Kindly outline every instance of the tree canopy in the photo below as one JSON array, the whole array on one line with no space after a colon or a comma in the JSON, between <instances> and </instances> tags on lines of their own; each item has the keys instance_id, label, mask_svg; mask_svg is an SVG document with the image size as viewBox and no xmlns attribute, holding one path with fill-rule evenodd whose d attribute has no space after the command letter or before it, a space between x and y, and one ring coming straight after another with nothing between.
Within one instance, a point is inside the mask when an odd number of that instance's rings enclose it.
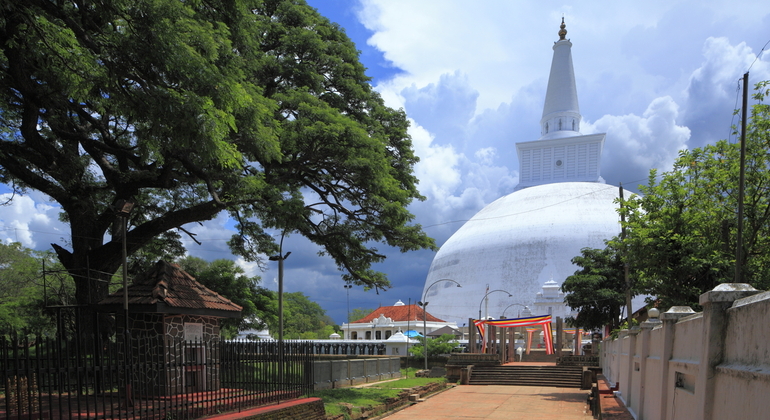
<instances>
[{"instance_id":1,"label":"tree canopy","mask_svg":"<svg viewBox=\"0 0 770 420\"><path fill-rule=\"evenodd\" d=\"M376 309L362 308L354 308L349 312L347 322L354 322L364 318L373 312Z\"/></svg>"},{"instance_id":2,"label":"tree canopy","mask_svg":"<svg viewBox=\"0 0 770 420\"><path fill-rule=\"evenodd\" d=\"M451 353L453 349L457 347L458 342L455 336L451 334L444 334L435 338L427 338L427 342L428 356L431 357ZM424 349L424 345L426 341L426 338L422 336L415 337L421 343L411 346L408 350L410 354L416 357L425 357Z\"/></svg>"},{"instance_id":3,"label":"tree canopy","mask_svg":"<svg viewBox=\"0 0 770 420\"><path fill-rule=\"evenodd\" d=\"M0 181L17 191L38 190L59 204L72 232L70 241L53 245L60 260L75 279L78 303L91 303L107 294L107 281L121 264L121 242L115 218L123 201L136 203L128 217L127 248L131 255L169 232L192 236L184 225L206 221L225 211L237 221L238 234L229 242L233 251L255 262L277 250L269 230L301 234L320 246L337 264L345 281L378 289L390 286L386 276L370 268L385 257L374 245L380 242L404 251L436 247L405 208L413 199L421 199L412 170L415 163L405 112L388 108L370 85L353 44L341 29L300 0L226 0L198 1L154 0L97 2L31 0L3 3L0 30Z\"/></svg>"},{"instance_id":4,"label":"tree canopy","mask_svg":"<svg viewBox=\"0 0 770 420\"><path fill-rule=\"evenodd\" d=\"M681 151L673 169L660 175L651 170L648 185L640 187L642 195L630 197L623 205L627 214L627 251L632 270L636 273L638 290L659 300L660 307L665 308L676 305L685 305L697 308L699 295L722 283L735 281L740 144L721 140L715 144L691 150ZM757 85L755 99L746 133L746 146L743 259L742 281L765 291L770 286L770 205L770 105L763 102L770 91L768 81Z\"/></svg>"},{"instance_id":5,"label":"tree canopy","mask_svg":"<svg viewBox=\"0 0 770 420\"><path fill-rule=\"evenodd\" d=\"M56 262L51 252L38 252L22 247L20 243L0 244L0 334L17 333L32 333L38 335L50 335L56 332L56 313L47 306L64 306L74 303L74 292L71 279ZM62 315L63 327L71 329L73 320L68 312Z\"/></svg>"},{"instance_id":6,"label":"tree canopy","mask_svg":"<svg viewBox=\"0 0 770 420\"><path fill-rule=\"evenodd\" d=\"M572 275L568 277L561 286L561 290L566 293L564 302L571 308L578 311L578 315L573 319L567 320L574 325L589 330L600 328L608 324L614 330L620 323L620 308L626 305L625 294L626 289L624 263L616 248L611 241L604 249L585 248L581 250L581 255L573 258L571 262L581 268Z\"/></svg>"}]
</instances>

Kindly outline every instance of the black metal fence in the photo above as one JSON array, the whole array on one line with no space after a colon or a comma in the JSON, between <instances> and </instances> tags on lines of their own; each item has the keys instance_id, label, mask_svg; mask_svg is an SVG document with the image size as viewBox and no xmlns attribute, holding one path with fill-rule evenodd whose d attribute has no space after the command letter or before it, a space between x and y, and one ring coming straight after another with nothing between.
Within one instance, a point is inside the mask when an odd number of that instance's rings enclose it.
<instances>
[{"instance_id":1,"label":"black metal fence","mask_svg":"<svg viewBox=\"0 0 770 420\"><path fill-rule=\"evenodd\" d=\"M168 341L159 337L130 339L129 352L125 351L124 339L106 343L96 339L81 340L25 339L17 340L0 339L0 377L3 394L0 398L0 419L62 419L79 418L140 419L193 419L208 415L250 408L296 398L311 393L313 388L312 363L314 346L308 342L237 342L219 340L208 342Z\"/></svg>"},{"instance_id":2,"label":"black metal fence","mask_svg":"<svg viewBox=\"0 0 770 420\"><path fill-rule=\"evenodd\" d=\"M345 342L335 342L331 343L327 342L317 342L311 342L314 353L321 355L327 354L342 355L386 355L386 347L384 343L377 343L371 342L367 343Z\"/></svg>"}]
</instances>

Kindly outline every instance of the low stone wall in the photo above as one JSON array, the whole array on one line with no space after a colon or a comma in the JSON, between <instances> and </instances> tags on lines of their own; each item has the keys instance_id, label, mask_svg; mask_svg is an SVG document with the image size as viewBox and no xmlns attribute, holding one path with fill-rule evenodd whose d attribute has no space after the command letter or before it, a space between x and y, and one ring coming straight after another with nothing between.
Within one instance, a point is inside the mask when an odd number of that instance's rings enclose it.
<instances>
[{"instance_id":1,"label":"low stone wall","mask_svg":"<svg viewBox=\"0 0 770 420\"><path fill-rule=\"evenodd\" d=\"M598 356L577 356L572 355L568 356L557 357L556 362L557 366L576 366L595 367L599 367L600 361Z\"/></svg>"},{"instance_id":2,"label":"low stone wall","mask_svg":"<svg viewBox=\"0 0 770 420\"><path fill-rule=\"evenodd\" d=\"M347 387L363 383L373 382L400 377L400 357L384 356L367 356L353 357L346 355L325 355L317 356L313 363L314 377L314 390Z\"/></svg>"},{"instance_id":3,"label":"low stone wall","mask_svg":"<svg viewBox=\"0 0 770 420\"><path fill-rule=\"evenodd\" d=\"M619 383L619 396L638 420L708 420L758 418L770 412L770 331L770 292L761 292L742 284L724 284L700 296L700 304L704 309L702 313L695 313L688 307L673 307L660 315L660 320L654 319L644 322L638 327L622 331L617 339L603 341L602 346L602 372L611 384Z\"/></svg>"},{"instance_id":4,"label":"low stone wall","mask_svg":"<svg viewBox=\"0 0 770 420\"><path fill-rule=\"evenodd\" d=\"M326 420L325 408L322 400L318 398L308 398L304 399L269 407L264 407L254 410L250 410L241 414L238 418L242 420ZM211 419L218 417L216 416Z\"/></svg>"}]
</instances>

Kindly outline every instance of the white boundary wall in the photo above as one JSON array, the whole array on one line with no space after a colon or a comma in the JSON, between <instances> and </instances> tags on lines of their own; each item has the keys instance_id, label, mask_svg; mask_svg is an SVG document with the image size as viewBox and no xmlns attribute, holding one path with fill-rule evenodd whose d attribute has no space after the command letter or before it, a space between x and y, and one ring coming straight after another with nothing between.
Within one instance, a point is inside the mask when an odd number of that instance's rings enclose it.
<instances>
[{"instance_id":1,"label":"white boundary wall","mask_svg":"<svg viewBox=\"0 0 770 420\"><path fill-rule=\"evenodd\" d=\"M688 307L673 307L656 319L643 322L641 326L622 331L616 340L603 340L601 353L603 374L611 384L619 383L620 397L637 420L706 420L762 418L770 414L770 292L760 292L745 284L723 284L699 297L704 311L696 314Z\"/></svg>"}]
</instances>

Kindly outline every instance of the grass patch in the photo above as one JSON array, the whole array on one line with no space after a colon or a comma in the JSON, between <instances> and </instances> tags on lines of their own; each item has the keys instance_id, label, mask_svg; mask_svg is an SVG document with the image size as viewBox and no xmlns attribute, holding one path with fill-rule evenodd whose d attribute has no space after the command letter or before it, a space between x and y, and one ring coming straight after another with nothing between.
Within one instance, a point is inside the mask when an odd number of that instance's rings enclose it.
<instances>
[{"instance_id":1,"label":"grass patch","mask_svg":"<svg viewBox=\"0 0 770 420\"><path fill-rule=\"evenodd\" d=\"M347 403L357 407L374 406L382 403L388 398L396 397L401 390L397 389L368 388L341 388L337 389L316 391L313 395L322 399L325 404L332 404Z\"/></svg>"},{"instance_id":2,"label":"grass patch","mask_svg":"<svg viewBox=\"0 0 770 420\"><path fill-rule=\"evenodd\" d=\"M430 383L445 383L447 378L415 378L411 377L409 378L405 378L394 381L377 383L369 386L375 388L401 389L417 387L426 385Z\"/></svg>"},{"instance_id":3,"label":"grass patch","mask_svg":"<svg viewBox=\"0 0 770 420\"><path fill-rule=\"evenodd\" d=\"M384 404L387 399L398 396L403 390L426 385L430 383L445 383L447 378L414 378L414 368L408 371L401 369L402 379L392 381L376 383L362 388L341 388L315 391L312 396L321 398L324 404L327 416L344 414L346 419L352 414L359 414L362 408L373 407Z\"/></svg>"},{"instance_id":4,"label":"grass patch","mask_svg":"<svg viewBox=\"0 0 770 420\"><path fill-rule=\"evenodd\" d=\"M352 417L358 418L363 408L377 406L383 403L389 398L395 397L402 391L399 389L393 389L371 388L344 388L314 391L313 396L321 398L324 404L326 415L331 416L343 414L347 420Z\"/></svg>"}]
</instances>

